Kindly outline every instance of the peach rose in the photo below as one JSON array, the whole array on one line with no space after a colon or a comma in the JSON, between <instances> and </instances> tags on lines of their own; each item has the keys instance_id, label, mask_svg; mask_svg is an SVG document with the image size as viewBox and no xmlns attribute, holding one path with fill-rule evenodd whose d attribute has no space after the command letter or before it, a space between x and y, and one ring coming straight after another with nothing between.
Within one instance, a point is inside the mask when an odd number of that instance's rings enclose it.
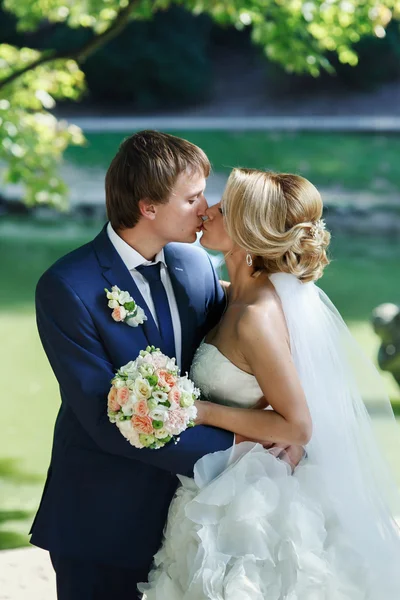
<instances>
[{"instance_id":1,"label":"peach rose","mask_svg":"<svg viewBox=\"0 0 400 600\"><path fill-rule=\"evenodd\" d=\"M136 415L140 417L144 417L148 415L149 411L148 404L147 406L147 401L144 399L140 399L135 403L134 407L134 411Z\"/></svg>"},{"instance_id":2,"label":"peach rose","mask_svg":"<svg viewBox=\"0 0 400 600\"><path fill-rule=\"evenodd\" d=\"M164 378L167 384L168 385L172 388L176 383L176 377L170 373L167 372Z\"/></svg>"},{"instance_id":3,"label":"peach rose","mask_svg":"<svg viewBox=\"0 0 400 600\"><path fill-rule=\"evenodd\" d=\"M117 391L115 387L112 387L108 395L108 407L110 411L116 412L120 410L120 404L118 403L117 396Z\"/></svg>"},{"instance_id":4,"label":"peach rose","mask_svg":"<svg viewBox=\"0 0 400 600\"><path fill-rule=\"evenodd\" d=\"M176 381L176 378L165 370L160 369L156 371L157 377L158 375L159 383L160 387L167 387L171 388L175 385Z\"/></svg>"},{"instance_id":5,"label":"peach rose","mask_svg":"<svg viewBox=\"0 0 400 600\"><path fill-rule=\"evenodd\" d=\"M122 406L126 404L129 399L130 392L129 388L125 386L126 387L122 387L117 390L117 399L120 405Z\"/></svg>"},{"instance_id":6,"label":"peach rose","mask_svg":"<svg viewBox=\"0 0 400 600\"><path fill-rule=\"evenodd\" d=\"M181 398L181 393L179 389L175 386L173 386L168 395L168 399L171 404L175 403L179 404L180 396Z\"/></svg>"},{"instance_id":7,"label":"peach rose","mask_svg":"<svg viewBox=\"0 0 400 600\"><path fill-rule=\"evenodd\" d=\"M127 313L126 309L122 306L117 306L112 312L112 317L115 321L119 322L124 321L125 317L126 317Z\"/></svg>"},{"instance_id":8,"label":"peach rose","mask_svg":"<svg viewBox=\"0 0 400 600\"><path fill-rule=\"evenodd\" d=\"M148 435L152 434L153 430L152 421L149 416L144 416L134 415L131 419L132 424L135 429L140 433Z\"/></svg>"}]
</instances>

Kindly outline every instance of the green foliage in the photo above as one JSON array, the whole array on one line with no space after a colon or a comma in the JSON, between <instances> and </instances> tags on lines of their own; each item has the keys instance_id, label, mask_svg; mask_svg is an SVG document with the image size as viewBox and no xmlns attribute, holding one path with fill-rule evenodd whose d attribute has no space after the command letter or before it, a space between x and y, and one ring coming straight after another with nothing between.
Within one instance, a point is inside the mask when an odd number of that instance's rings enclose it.
<instances>
[{"instance_id":1,"label":"green foliage","mask_svg":"<svg viewBox=\"0 0 400 600\"><path fill-rule=\"evenodd\" d=\"M66 185L57 175L58 164L66 147L71 144L79 144L83 142L82 132L75 126L58 121L46 110L54 107L56 98L65 98L76 99L83 88L84 78L76 62L66 59L46 63L26 72L18 79L3 89L3 94L0 103L0 161L6 165L3 176L9 183L21 183L25 189L25 199L28 204L48 203L62 208L65 201ZM40 52L27 48L17 48L4 44L0 48L0 67L5 76L31 63L39 58Z\"/></svg>"},{"instance_id":2,"label":"green foliage","mask_svg":"<svg viewBox=\"0 0 400 600\"><path fill-rule=\"evenodd\" d=\"M340 64L335 65L338 79L354 89L372 89L388 81L392 81L396 79L400 76L400 26L399 22L393 21L387 26L385 38L381 39L375 36L365 36L356 44L355 49L359 59L358 64L355 69L346 64Z\"/></svg>"},{"instance_id":3,"label":"green foliage","mask_svg":"<svg viewBox=\"0 0 400 600\"><path fill-rule=\"evenodd\" d=\"M122 85L129 84L118 76L118 65L123 47L123 31L131 21L146 21L175 4L196 15L207 14L217 23L242 29L250 27L253 41L261 47L269 59L284 66L287 71L299 74L308 73L316 77L323 70L333 70L326 54L334 51L341 63L355 66L358 59L353 46L365 36L383 37L387 26L400 10L400 0L386 0L377 4L376 0L344 0L340 2L328 0L151 0L27 0L4 0L4 8L17 18L19 32L39 32L48 23L63 23L71 28L86 28L90 35L81 47L58 53L54 49L36 50L3 44L0 50L0 93L1 101L0 162L7 164L5 175L8 181L23 183L27 203L48 202L61 206L65 197L65 186L57 176L57 166L64 149L70 144L83 144L83 136L78 129L58 123L48 112L58 98L77 100L84 89L84 78L79 65L87 61L87 70L90 78L90 55L106 44L110 44L107 60L115 67L116 79L111 84L121 95ZM164 56L142 62L141 77L148 82L154 70L161 74L166 73L175 86L185 80L185 74L176 69L181 47L177 44L175 56L171 53L167 61ZM173 31L165 32L170 44L185 33L172 22ZM200 52L191 64L195 71L201 65L202 57ZM199 69L198 89L205 83L203 70ZM138 64L133 56L129 56L133 70L138 70ZM144 97L139 100L149 107L152 98ZM190 86L181 86L179 95L190 91ZM157 87L154 83L154 97L157 93ZM102 93L107 93L104 85Z\"/></svg>"}]
</instances>

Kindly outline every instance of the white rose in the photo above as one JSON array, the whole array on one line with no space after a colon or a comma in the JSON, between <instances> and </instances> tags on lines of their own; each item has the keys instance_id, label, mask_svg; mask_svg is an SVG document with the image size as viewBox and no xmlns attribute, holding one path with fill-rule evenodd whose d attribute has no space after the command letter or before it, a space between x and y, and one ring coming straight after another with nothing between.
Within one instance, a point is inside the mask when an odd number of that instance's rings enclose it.
<instances>
[{"instance_id":1,"label":"white rose","mask_svg":"<svg viewBox=\"0 0 400 600\"><path fill-rule=\"evenodd\" d=\"M106 291L106 296L108 300L114 300L118 301L119 293L119 287L118 289L115 285L114 287L113 285L111 293L110 291Z\"/></svg>"},{"instance_id":2,"label":"white rose","mask_svg":"<svg viewBox=\"0 0 400 600\"><path fill-rule=\"evenodd\" d=\"M181 407L186 408L192 406L194 402L192 394L189 393L185 391L183 391L181 395L180 400L179 402Z\"/></svg>"},{"instance_id":3,"label":"white rose","mask_svg":"<svg viewBox=\"0 0 400 600\"><path fill-rule=\"evenodd\" d=\"M153 352L151 356L152 356L153 365L154 365L156 369L165 369L168 359L165 355L160 352Z\"/></svg>"},{"instance_id":4,"label":"white rose","mask_svg":"<svg viewBox=\"0 0 400 600\"><path fill-rule=\"evenodd\" d=\"M138 359L140 365L145 364L149 364L153 366L153 363L151 354L147 353L146 355L142 356L141 355Z\"/></svg>"},{"instance_id":5,"label":"white rose","mask_svg":"<svg viewBox=\"0 0 400 600\"><path fill-rule=\"evenodd\" d=\"M118 421L117 425L122 435L129 441L131 445L135 446L137 448L144 448L143 444L141 444L138 433L132 426L130 420Z\"/></svg>"},{"instance_id":6,"label":"white rose","mask_svg":"<svg viewBox=\"0 0 400 600\"><path fill-rule=\"evenodd\" d=\"M121 369L128 377L130 379L136 379L139 375L139 374L137 366L136 361L131 361Z\"/></svg>"},{"instance_id":7,"label":"white rose","mask_svg":"<svg viewBox=\"0 0 400 600\"><path fill-rule=\"evenodd\" d=\"M129 361L127 364L120 367L119 372L124 373L122 372L127 372L135 365L135 361Z\"/></svg>"},{"instance_id":8,"label":"white rose","mask_svg":"<svg viewBox=\"0 0 400 600\"><path fill-rule=\"evenodd\" d=\"M144 311L141 307L137 306L137 312L135 318L138 324L142 324L143 322L147 320L147 316L146 316Z\"/></svg>"},{"instance_id":9,"label":"white rose","mask_svg":"<svg viewBox=\"0 0 400 600\"><path fill-rule=\"evenodd\" d=\"M128 302L132 302L133 300L129 293L126 291L121 291L119 295L119 302L123 305Z\"/></svg>"},{"instance_id":10,"label":"white rose","mask_svg":"<svg viewBox=\"0 0 400 600\"><path fill-rule=\"evenodd\" d=\"M131 327L138 327L140 323L138 321L136 317L133 316L129 317L129 316L125 319L125 323Z\"/></svg>"},{"instance_id":11,"label":"white rose","mask_svg":"<svg viewBox=\"0 0 400 600\"><path fill-rule=\"evenodd\" d=\"M165 428L160 428L162 429L155 430L154 435L157 439L162 439L168 436L168 434Z\"/></svg>"},{"instance_id":12,"label":"white rose","mask_svg":"<svg viewBox=\"0 0 400 600\"><path fill-rule=\"evenodd\" d=\"M201 395L201 392L199 388L194 387L192 392L194 396L198 399Z\"/></svg>"},{"instance_id":13,"label":"white rose","mask_svg":"<svg viewBox=\"0 0 400 600\"><path fill-rule=\"evenodd\" d=\"M119 306L119 304L117 300L110 299L108 303L108 307L113 309Z\"/></svg>"},{"instance_id":14,"label":"white rose","mask_svg":"<svg viewBox=\"0 0 400 600\"><path fill-rule=\"evenodd\" d=\"M186 376L180 377L178 385L180 390L192 394L194 389L194 385L192 381L185 375Z\"/></svg>"},{"instance_id":15,"label":"white rose","mask_svg":"<svg viewBox=\"0 0 400 600\"><path fill-rule=\"evenodd\" d=\"M168 358L166 365L166 370L175 372L175 373L177 372L177 368L176 361L175 357L171 358Z\"/></svg>"},{"instance_id":16,"label":"white rose","mask_svg":"<svg viewBox=\"0 0 400 600\"><path fill-rule=\"evenodd\" d=\"M135 380L134 391L135 391L137 396L147 399L151 396L151 387L149 383L146 379L139 377Z\"/></svg>"},{"instance_id":17,"label":"white rose","mask_svg":"<svg viewBox=\"0 0 400 600\"><path fill-rule=\"evenodd\" d=\"M188 417L191 420L195 420L197 416L197 408L193 405L189 407L186 410Z\"/></svg>"}]
</instances>

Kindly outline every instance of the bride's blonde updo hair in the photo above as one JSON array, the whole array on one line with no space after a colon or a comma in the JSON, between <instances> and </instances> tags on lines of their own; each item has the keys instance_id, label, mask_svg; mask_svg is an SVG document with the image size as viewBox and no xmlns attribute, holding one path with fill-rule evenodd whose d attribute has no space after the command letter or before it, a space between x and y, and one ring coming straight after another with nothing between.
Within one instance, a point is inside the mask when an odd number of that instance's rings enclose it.
<instances>
[{"instance_id":1,"label":"bride's blonde updo hair","mask_svg":"<svg viewBox=\"0 0 400 600\"><path fill-rule=\"evenodd\" d=\"M321 277L325 266L330 263L325 253L330 241L330 235L321 219L323 206L319 192L308 180L298 175L268 172L253 169L235 168L230 175L222 199L222 207L227 231L233 242L252 255L256 273L265 270L269 273L284 272L293 274L303 282L315 281Z\"/></svg>"}]
</instances>

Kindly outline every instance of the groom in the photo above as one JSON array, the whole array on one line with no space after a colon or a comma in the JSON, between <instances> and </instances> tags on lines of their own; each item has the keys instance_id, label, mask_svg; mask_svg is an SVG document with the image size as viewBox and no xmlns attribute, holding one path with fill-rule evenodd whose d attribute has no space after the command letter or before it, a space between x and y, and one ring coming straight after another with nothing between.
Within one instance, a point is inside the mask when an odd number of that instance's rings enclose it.
<instances>
[{"instance_id":1,"label":"groom","mask_svg":"<svg viewBox=\"0 0 400 600\"><path fill-rule=\"evenodd\" d=\"M206 179L210 171L209 161L201 149L185 140L156 131L142 131L124 140L106 175L106 196L108 223L93 241L63 257L47 270L39 281L36 293L37 324L42 343L60 387L61 407L56 421L51 461L41 503L33 525L31 543L48 550L57 576L58 600L135 600L137 582L146 580L153 556L160 546L168 509L178 483L176 474L192 475L194 463L205 454L229 448L233 443L233 433L200 425L183 433L177 445L171 444L159 450L135 449L107 419L107 396L114 371L133 359L148 345L156 346L169 356L175 356L183 373L189 370L194 352L207 332L219 321L225 306L225 297L208 255L201 249L191 245L201 228L207 205L204 195ZM147 320L137 327L113 320L104 289L115 285L129 293L146 314ZM301 458L294 453L293 463Z\"/></svg>"},{"instance_id":2,"label":"groom","mask_svg":"<svg viewBox=\"0 0 400 600\"><path fill-rule=\"evenodd\" d=\"M156 131L142 131L124 140L106 175L106 203L109 222L94 240L60 259L42 275L36 290L37 325L43 346L60 387L61 405L56 421L51 461L41 503L33 525L31 543L48 550L57 576L58 600L133 600L137 596L136 583L146 579L153 557L160 544L169 505L178 484L177 474L190 475L196 461L205 454L229 448L233 443L233 433L200 425L183 433L177 445L171 444L160 450L135 449L107 419L107 396L115 370L133 359L148 345L154 345L170 356L175 356L182 372L188 371L195 351L204 336L218 321L224 309L225 297L209 257L202 249L190 245L200 230L207 205L204 194L210 163L202 150L185 140ZM146 314L147 320L136 328L113 320L104 289L115 285L129 293Z\"/></svg>"}]
</instances>

